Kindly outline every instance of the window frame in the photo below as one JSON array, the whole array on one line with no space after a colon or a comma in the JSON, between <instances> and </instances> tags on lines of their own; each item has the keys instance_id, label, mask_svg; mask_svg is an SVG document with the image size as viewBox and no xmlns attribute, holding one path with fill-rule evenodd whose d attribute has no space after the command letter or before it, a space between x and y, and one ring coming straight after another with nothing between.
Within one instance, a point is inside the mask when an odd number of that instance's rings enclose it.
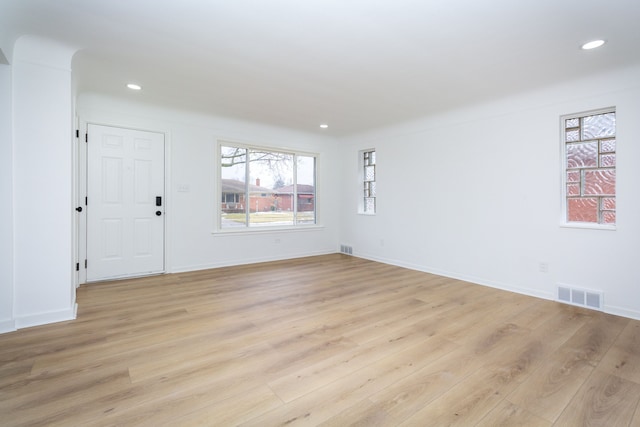
<instances>
[{"instance_id":1,"label":"window frame","mask_svg":"<svg viewBox=\"0 0 640 427\"><path fill-rule=\"evenodd\" d=\"M216 166L216 182L214 199L217 203L214 207L214 227L213 234L223 235L236 234L261 234L282 231L297 231L318 229L323 227L320 223L320 217L318 207L318 183L320 154L311 152L267 145L260 145L235 141L227 139L218 139L216 145L216 152L214 157ZM245 226L225 228L222 227L222 203L220 203L223 194L222 189L222 173L221 150L223 146L247 149L247 156L251 150L291 155L293 159L294 168L293 175L293 184L294 192L292 196L294 204L293 217L293 224L281 225L265 225L251 227L248 222ZM296 223L298 194L297 189L297 160L298 156L314 158L315 162L313 175L314 179L314 224ZM249 184L248 177L251 169L247 167L246 172L245 185Z\"/></svg>"},{"instance_id":2,"label":"window frame","mask_svg":"<svg viewBox=\"0 0 640 427\"><path fill-rule=\"evenodd\" d=\"M616 163L614 168L617 172L618 166L617 157L619 145L617 115L617 109L614 105L610 107L602 108L574 113L561 115L559 119L560 123L560 150L562 170L561 171L561 201L560 226L564 228L604 230L613 231L617 230L617 202L616 205L616 223L612 224L589 222L568 221L568 206L567 183L567 172L569 171L567 161L566 120L609 113L614 113L616 116L616 130L614 138L616 139ZM616 194L613 196L617 199L617 192L618 184L616 179Z\"/></svg>"}]
</instances>

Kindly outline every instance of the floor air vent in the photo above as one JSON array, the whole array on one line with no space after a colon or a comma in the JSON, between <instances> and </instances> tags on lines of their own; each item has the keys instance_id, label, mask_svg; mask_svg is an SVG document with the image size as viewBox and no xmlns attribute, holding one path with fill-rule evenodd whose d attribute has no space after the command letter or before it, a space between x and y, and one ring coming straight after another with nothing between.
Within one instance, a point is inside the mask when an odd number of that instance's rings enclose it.
<instances>
[{"instance_id":1,"label":"floor air vent","mask_svg":"<svg viewBox=\"0 0 640 427\"><path fill-rule=\"evenodd\" d=\"M564 285L558 285L558 301L567 303L569 304L581 306L601 311L603 307L603 293L598 291L593 291L571 287Z\"/></svg>"},{"instance_id":2,"label":"floor air vent","mask_svg":"<svg viewBox=\"0 0 640 427\"><path fill-rule=\"evenodd\" d=\"M352 246L345 245L341 244L340 247L340 252L344 254L352 255L353 251L353 250Z\"/></svg>"}]
</instances>

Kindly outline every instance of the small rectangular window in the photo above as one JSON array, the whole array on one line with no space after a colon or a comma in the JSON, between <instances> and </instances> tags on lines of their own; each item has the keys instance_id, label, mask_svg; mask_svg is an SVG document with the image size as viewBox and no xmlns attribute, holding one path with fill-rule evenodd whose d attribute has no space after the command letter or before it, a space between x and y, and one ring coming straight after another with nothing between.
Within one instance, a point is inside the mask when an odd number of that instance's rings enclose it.
<instances>
[{"instance_id":1,"label":"small rectangular window","mask_svg":"<svg viewBox=\"0 0 640 427\"><path fill-rule=\"evenodd\" d=\"M372 149L360 151L361 174L363 194L360 205L360 212L367 214L376 214L376 199L377 195L376 184L376 151Z\"/></svg>"},{"instance_id":2,"label":"small rectangular window","mask_svg":"<svg viewBox=\"0 0 640 427\"><path fill-rule=\"evenodd\" d=\"M587 224L607 226L615 226L616 220L616 115L614 109L604 110L562 117L564 176L563 182L564 204L564 215L566 224Z\"/></svg>"},{"instance_id":3,"label":"small rectangular window","mask_svg":"<svg viewBox=\"0 0 640 427\"><path fill-rule=\"evenodd\" d=\"M285 227L316 224L316 164L317 156L263 148L249 147L228 143L221 143L219 148L220 158L219 168L220 190L222 201L219 211L219 229L231 229L277 227Z\"/></svg>"}]
</instances>

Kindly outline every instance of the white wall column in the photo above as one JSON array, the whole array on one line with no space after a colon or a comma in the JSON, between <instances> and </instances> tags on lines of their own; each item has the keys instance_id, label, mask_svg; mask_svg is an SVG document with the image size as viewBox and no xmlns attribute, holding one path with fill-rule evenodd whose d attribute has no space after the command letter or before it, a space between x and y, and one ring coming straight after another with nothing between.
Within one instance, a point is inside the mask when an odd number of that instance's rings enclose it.
<instances>
[{"instance_id":1,"label":"white wall column","mask_svg":"<svg viewBox=\"0 0 640 427\"><path fill-rule=\"evenodd\" d=\"M0 333L14 330L15 326L13 318L13 203L12 130L11 96L12 90L11 65L0 63L0 199Z\"/></svg>"},{"instance_id":2,"label":"white wall column","mask_svg":"<svg viewBox=\"0 0 640 427\"><path fill-rule=\"evenodd\" d=\"M13 263L14 303L13 312L16 328L25 327L75 318L75 290L73 282L72 177L72 109L71 60L75 50L69 47L34 37L22 37L15 43L13 55L12 95L13 117Z\"/></svg>"}]
</instances>

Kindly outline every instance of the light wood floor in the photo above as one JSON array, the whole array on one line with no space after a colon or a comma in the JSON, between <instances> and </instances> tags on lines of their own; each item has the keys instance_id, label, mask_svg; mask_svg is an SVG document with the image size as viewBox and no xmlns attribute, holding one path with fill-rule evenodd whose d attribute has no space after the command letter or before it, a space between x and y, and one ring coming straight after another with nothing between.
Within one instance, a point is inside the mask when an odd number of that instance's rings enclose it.
<instances>
[{"instance_id":1,"label":"light wood floor","mask_svg":"<svg viewBox=\"0 0 640 427\"><path fill-rule=\"evenodd\" d=\"M0 335L0 425L7 426L249 425L396 426L515 426L640 426L640 322L355 258L336 255L82 286L78 292L78 320Z\"/></svg>"}]
</instances>

